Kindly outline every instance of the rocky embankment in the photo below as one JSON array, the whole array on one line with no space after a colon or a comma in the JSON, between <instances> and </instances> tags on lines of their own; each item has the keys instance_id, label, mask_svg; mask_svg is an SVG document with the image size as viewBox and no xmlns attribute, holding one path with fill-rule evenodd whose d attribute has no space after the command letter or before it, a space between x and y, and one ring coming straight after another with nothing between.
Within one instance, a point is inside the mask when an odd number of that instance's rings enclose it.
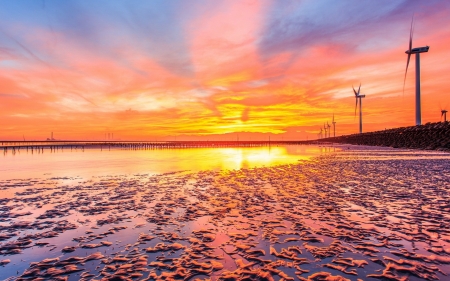
<instances>
[{"instance_id":1,"label":"rocky embankment","mask_svg":"<svg viewBox=\"0 0 450 281\"><path fill-rule=\"evenodd\" d=\"M398 148L407 148L416 149L435 150L446 151L450 152L450 122L439 122L437 123L428 123L424 125L398 128L380 131L371 132L360 134L347 135L333 138L322 139L322 141L360 145L379 146L384 146Z\"/></svg>"}]
</instances>

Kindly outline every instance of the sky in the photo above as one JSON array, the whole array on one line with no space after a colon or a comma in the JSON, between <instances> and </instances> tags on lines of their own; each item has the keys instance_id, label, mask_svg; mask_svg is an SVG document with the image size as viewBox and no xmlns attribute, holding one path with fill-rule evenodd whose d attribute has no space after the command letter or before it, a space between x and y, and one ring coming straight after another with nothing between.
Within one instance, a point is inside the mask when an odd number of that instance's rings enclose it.
<instances>
[{"instance_id":1,"label":"sky","mask_svg":"<svg viewBox=\"0 0 450 281\"><path fill-rule=\"evenodd\" d=\"M316 139L319 131L327 122L331 125L333 115L336 122L336 135L358 133L359 120L355 113L355 98L352 88L361 86L364 131L415 125L415 59L413 55L404 81L411 22L414 14L413 47L431 46L429 52L421 55L422 123L441 121L441 109L450 109L450 1L442 0L295 0L191 0L187 1L157 0L77 0L0 0L0 140L45 140L53 133L56 140L102 140L113 135L115 140L235 140L265 140L270 136L272 140L295 140Z\"/></svg>"}]
</instances>

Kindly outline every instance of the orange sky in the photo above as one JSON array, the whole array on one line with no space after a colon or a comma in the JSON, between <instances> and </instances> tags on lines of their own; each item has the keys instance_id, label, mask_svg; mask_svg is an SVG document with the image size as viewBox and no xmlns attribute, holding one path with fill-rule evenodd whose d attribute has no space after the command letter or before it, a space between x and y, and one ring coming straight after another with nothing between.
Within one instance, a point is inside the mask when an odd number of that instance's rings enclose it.
<instances>
[{"instance_id":1,"label":"orange sky","mask_svg":"<svg viewBox=\"0 0 450 281\"><path fill-rule=\"evenodd\" d=\"M413 47L430 46L430 52L421 55L422 123L440 121L440 108L450 109L450 2L397 0L381 1L253 1L106 1L83 1L4 1L0 3L0 139L44 140L53 132L56 139L80 139L103 140L106 133L113 133L116 140L159 140L228 139L252 140L270 138L289 140L315 138L321 127L335 115L337 135L358 133L358 119L354 115L355 99L351 88L362 82L364 131L414 125L414 99L415 73L413 56L408 71L404 96L402 90L406 63L411 17L415 14Z\"/></svg>"}]
</instances>

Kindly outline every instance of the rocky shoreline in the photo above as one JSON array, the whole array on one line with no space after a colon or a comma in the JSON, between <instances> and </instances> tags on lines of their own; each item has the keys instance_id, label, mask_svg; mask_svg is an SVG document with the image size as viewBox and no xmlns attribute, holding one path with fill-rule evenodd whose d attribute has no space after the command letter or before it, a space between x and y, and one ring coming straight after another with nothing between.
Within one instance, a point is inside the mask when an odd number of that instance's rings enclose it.
<instances>
[{"instance_id":1,"label":"rocky shoreline","mask_svg":"<svg viewBox=\"0 0 450 281\"><path fill-rule=\"evenodd\" d=\"M428 123L424 125L398 128L359 134L346 135L332 138L321 139L320 142L327 142L374 146L381 146L397 148L405 148L414 149L433 150L450 152L450 122L439 122L435 123Z\"/></svg>"}]
</instances>

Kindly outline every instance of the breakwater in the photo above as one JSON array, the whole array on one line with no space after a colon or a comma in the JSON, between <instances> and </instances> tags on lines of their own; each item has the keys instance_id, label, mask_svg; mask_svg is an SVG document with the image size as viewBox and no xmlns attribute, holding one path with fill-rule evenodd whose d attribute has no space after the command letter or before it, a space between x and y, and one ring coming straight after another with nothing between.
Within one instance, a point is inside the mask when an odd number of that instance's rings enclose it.
<instances>
[{"instance_id":1,"label":"breakwater","mask_svg":"<svg viewBox=\"0 0 450 281\"><path fill-rule=\"evenodd\" d=\"M450 122L440 122L436 123L428 123L424 125L398 128L379 131L369 132L361 134L346 135L332 138L321 139L320 142L329 142L351 144L358 145L383 146L397 148L405 148L416 149L433 150L446 151L450 152Z\"/></svg>"}]
</instances>

